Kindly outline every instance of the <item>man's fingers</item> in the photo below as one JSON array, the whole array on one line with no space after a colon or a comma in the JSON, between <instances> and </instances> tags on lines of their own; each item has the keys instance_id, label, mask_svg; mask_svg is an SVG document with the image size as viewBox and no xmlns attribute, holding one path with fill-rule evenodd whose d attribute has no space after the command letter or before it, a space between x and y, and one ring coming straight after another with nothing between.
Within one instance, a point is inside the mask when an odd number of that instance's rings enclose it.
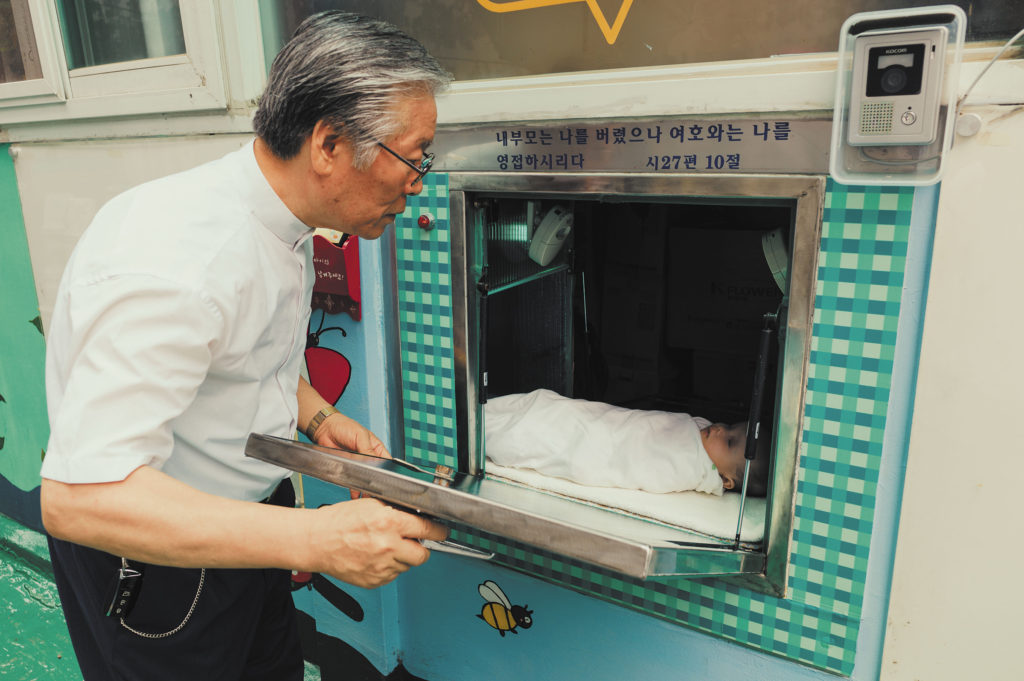
<instances>
[{"instance_id":1,"label":"man's fingers","mask_svg":"<svg viewBox=\"0 0 1024 681\"><path fill-rule=\"evenodd\" d=\"M404 516L397 528L403 537L411 539L432 539L436 541L442 541L448 537L448 528L442 524L433 521L423 516L396 509Z\"/></svg>"},{"instance_id":2,"label":"man's fingers","mask_svg":"<svg viewBox=\"0 0 1024 681\"><path fill-rule=\"evenodd\" d=\"M417 541L409 539L402 542L402 546L395 552L395 559L400 564L402 573L412 567L422 565L430 557L430 551L424 547Z\"/></svg>"},{"instance_id":3,"label":"man's fingers","mask_svg":"<svg viewBox=\"0 0 1024 681\"><path fill-rule=\"evenodd\" d=\"M389 459L392 458L391 454L379 439L371 434L370 450L372 454L380 458L385 458Z\"/></svg>"},{"instance_id":4,"label":"man's fingers","mask_svg":"<svg viewBox=\"0 0 1024 681\"><path fill-rule=\"evenodd\" d=\"M443 541L447 539L449 535L449 529L442 524L430 521L426 521L426 532L417 538L428 539L436 541Z\"/></svg>"}]
</instances>

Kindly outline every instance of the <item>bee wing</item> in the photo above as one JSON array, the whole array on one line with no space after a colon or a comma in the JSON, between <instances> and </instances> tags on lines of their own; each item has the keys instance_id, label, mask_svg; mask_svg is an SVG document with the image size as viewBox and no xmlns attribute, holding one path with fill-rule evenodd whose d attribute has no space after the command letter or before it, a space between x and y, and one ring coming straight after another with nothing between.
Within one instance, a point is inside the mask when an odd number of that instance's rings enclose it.
<instances>
[{"instance_id":1,"label":"bee wing","mask_svg":"<svg viewBox=\"0 0 1024 681\"><path fill-rule=\"evenodd\" d=\"M478 586L478 590L481 596L488 602L500 603L507 609L511 609L512 605L508 598L497 584L490 580L488 580Z\"/></svg>"}]
</instances>

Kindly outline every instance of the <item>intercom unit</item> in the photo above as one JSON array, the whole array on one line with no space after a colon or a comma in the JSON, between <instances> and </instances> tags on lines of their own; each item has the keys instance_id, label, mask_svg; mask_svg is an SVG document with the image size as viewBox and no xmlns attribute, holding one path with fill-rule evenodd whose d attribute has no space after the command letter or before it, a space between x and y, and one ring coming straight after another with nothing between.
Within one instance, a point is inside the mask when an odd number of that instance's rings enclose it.
<instances>
[{"instance_id":1,"label":"intercom unit","mask_svg":"<svg viewBox=\"0 0 1024 681\"><path fill-rule=\"evenodd\" d=\"M938 181L943 168L943 159L952 142L958 72L966 24L965 12L956 4L861 13L851 16L841 28L829 174L840 183L927 185Z\"/></svg>"},{"instance_id":2,"label":"intercom unit","mask_svg":"<svg viewBox=\"0 0 1024 681\"><path fill-rule=\"evenodd\" d=\"M917 31L887 30L866 32L855 39L849 130L849 143L853 145L930 144L936 139L944 60L948 31L943 25Z\"/></svg>"}]
</instances>

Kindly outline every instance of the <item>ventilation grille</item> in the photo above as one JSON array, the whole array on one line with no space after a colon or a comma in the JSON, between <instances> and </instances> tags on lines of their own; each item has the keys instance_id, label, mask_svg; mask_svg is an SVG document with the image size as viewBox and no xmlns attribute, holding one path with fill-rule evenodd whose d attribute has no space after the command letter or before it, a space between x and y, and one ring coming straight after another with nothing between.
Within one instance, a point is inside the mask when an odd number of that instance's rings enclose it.
<instances>
[{"instance_id":1,"label":"ventilation grille","mask_svg":"<svg viewBox=\"0 0 1024 681\"><path fill-rule=\"evenodd\" d=\"M497 202L491 214L491 220L487 225L488 263L490 269L488 277L491 288L502 287L535 274L539 268L528 256L531 234L530 228L527 222L525 202Z\"/></svg>"}]
</instances>

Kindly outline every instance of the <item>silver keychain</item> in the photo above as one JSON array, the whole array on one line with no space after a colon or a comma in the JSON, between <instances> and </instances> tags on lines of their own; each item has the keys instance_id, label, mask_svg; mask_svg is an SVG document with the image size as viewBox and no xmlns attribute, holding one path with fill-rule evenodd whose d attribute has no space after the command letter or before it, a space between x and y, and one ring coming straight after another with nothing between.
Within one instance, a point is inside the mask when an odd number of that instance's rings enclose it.
<instances>
[{"instance_id":1,"label":"silver keychain","mask_svg":"<svg viewBox=\"0 0 1024 681\"><path fill-rule=\"evenodd\" d=\"M184 628L193 615L205 582L206 568L201 568L200 577L196 593L188 612L180 624L172 630L156 634L139 631L126 624L125 619L134 604L143 578L144 571L130 567L126 558L122 557L118 577L117 587L106 613L107 616L118 617L121 625L130 632L140 637L152 639L160 639L176 634Z\"/></svg>"}]
</instances>

